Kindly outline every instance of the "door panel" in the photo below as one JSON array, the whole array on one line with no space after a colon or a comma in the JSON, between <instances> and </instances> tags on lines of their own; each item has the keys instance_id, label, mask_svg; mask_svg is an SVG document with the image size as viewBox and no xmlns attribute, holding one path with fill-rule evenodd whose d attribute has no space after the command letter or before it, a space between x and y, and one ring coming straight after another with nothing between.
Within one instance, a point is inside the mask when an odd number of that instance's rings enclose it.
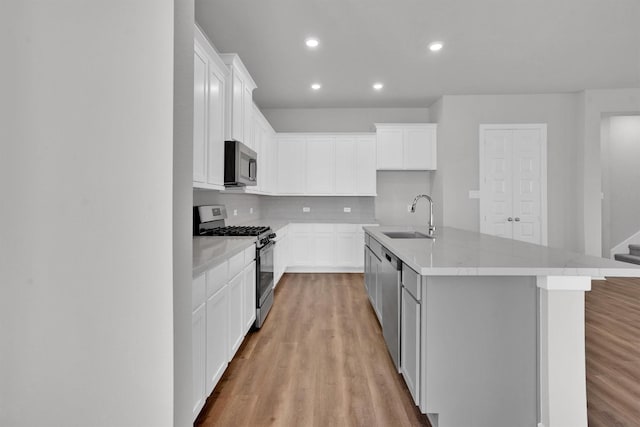
<instances>
[{"instance_id":1,"label":"door panel","mask_svg":"<svg viewBox=\"0 0 640 427\"><path fill-rule=\"evenodd\" d=\"M307 180L307 185L306 192L312 194L330 194L334 192L335 142L333 138L307 138L307 164L306 168Z\"/></svg>"},{"instance_id":2,"label":"door panel","mask_svg":"<svg viewBox=\"0 0 640 427\"><path fill-rule=\"evenodd\" d=\"M208 131L208 183L218 185L224 185L224 75L221 74L210 65L209 80L208 119Z\"/></svg>"},{"instance_id":3,"label":"door panel","mask_svg":"<svg viewBox=\"0 0 640 427\"><path fill-rule=\"evenodd\" d=\"M355 194L357 190L356 182L358 169L357 146L355 137L337 137L335 148L335 194Z\"/></svg>"},{"instance_id":4,"label":"door panel","mask_svg":"<svg viewBox=\"0 0 640 427\"><path fill-rule=\"evenodd\" d=\"M283 194L303 194L306 189L306 145L303 138L287 138L278 141L278 163L277 168L278 180L277 184L279 192Z\"/></svg>"},{"instance_id":5,"label":"door panel","mask_svg":"<svg viewBox=\"0 0 640 427\"><path fill-rule=\"evenodd\" d=\"M206 182L206 160L207 124L207 60L205 55L196 48L194 54L194 103L193 158L193 182Z\"/></svg>"},{"instance_id":6,"label":"door panel","mask_svg":"<svg viewBox=\"0 0 640 427\"><path fill-rule=\"evenodd\" d=\"M357 141L357 187L356 192L360 195L376 195L376 142L375 137L359 137Z\"/></svg>"},{"instance_id":7,"label":"door panel","mask_svg":"<svg viewBox=\"0 0 640 427\"><path fill-rule=\"evenodd\" d=\"M513 238L513 227L507 218L512 217L512 203L513 205L511 170L512 144L511 145L512 131L508 130L489 130L484 132L484 156L485 174L484 179L481 183L481 232L507 238Z\"/></svg>"},{"instance_id":8,"label":"door panel","mask_svg":"<svg viewBox=\"0 0 640 427\"><path fill-rule=\"evenodd\" d=\"M537 244L541 244L541 194L542 172L541 168L542 152L542 138L538 129L522 129L513 131L513 182L516 183L513 195L513 211L514 217L513 238L519 240Z\"/></svg>"},{"instance_id":9,"label":"door panel","mask_svg":"<svg viewBox=\"0 0 640 427\"><path fill-rule=\"evenodd\" d=\"M377 169L385 169L398 170L403 169L403 161L404 157L403 146L403 129L379 129L377 132Z\"/></svg>"},{"instance_id":10,"label":"door panel","mask_svg":"<svg viewBox=\"0 0 640 427\"><path fill-rule=\"evenodd\" d=\"M483 174L480 179L481 195L481 232L537 244L543 244L543 230L544 191L545 179L544 174L546 127L512 127L506 126L502 128L490 128L481 130Z\"/></svg>"}]
</instances>

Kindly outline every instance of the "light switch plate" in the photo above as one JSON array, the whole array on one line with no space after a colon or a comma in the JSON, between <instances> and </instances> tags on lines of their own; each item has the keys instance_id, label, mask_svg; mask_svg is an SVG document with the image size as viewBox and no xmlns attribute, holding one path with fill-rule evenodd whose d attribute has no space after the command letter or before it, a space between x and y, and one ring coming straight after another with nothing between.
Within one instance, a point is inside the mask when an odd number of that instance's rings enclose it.
<instances>
[{"instance_id":1,"label":"light switch plate","mask_svg":"<svg viewBox=\"0 0 640 427\"><path fill-rule=\"evenodd\" d=\"M343 210L346 213L351 213L351 208L349 207L344 207Z\"/></svg>"},{"instance_id":2,"label":"light switch plate","mask_svg":"<svg viewBox=\"0 0 640 427\"><path fill-rule=\"evenodd\" d=\"M411 212L411 205L407 205L407 212Z\"/></svg>"},{"instance_id":3,"label":"light switch plate","mask_svg":"<svg viewBox=\"0 0 640 427\"><path fill-rule=\"evenodd\" d=\"M237 216L237 209L234 209L233 211L233 215L236 216Z\"/></svg>"},{"instance_id":4,"label":"light switch plate","mask_svg":"<svg viewBox=\"0 0 640 427\"><path fill-rule=\"evenodd\" d=\"M304 207L302 208L303 212L307 213L311 211L311 208L309 207Z\"/></svg>"},{"instance_id":5,"label":"light switch plate","mask_svg":"<svg viewBox=\"0 0 640 427\"><path fill-rule=\"evenodd\" d=\"M251 215L252 213L253 215L254 210L253 207L250 207L250 211L249 209Z\"/></svg>"}]
</instances>

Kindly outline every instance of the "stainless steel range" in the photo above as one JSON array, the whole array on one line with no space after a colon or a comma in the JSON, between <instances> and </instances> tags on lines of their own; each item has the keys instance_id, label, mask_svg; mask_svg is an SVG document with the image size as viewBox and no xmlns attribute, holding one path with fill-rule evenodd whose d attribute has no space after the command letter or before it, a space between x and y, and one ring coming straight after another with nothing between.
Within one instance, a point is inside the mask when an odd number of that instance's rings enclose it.
<instances>
[{"instance_id":1,"label":"stainless steel range","mask_svg":"<svg viewBox=\"0 0 640 427\"><path fill-rule=\"evenodd\" d=\"M227 217L226 208L222 205L206 205L194 207L193 230L195 236L223 236L238 237L255 236L256 240L256 318L255 327L260 328L263 324L269 311L273 305L274 295L273 287L274 277L273 250L276 242L272 240L277 236L269 226L226 226L224 221Z\"/></svg>"}]
</instances>

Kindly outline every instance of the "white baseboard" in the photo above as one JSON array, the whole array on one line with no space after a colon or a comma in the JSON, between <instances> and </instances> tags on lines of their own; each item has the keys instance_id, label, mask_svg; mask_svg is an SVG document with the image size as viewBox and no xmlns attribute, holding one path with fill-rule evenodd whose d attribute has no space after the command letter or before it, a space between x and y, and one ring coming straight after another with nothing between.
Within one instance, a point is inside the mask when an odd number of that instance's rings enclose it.
<instances>
[{"instance_id":1,"label":"white baseboard","mask_svg":"<svg viewBox=\"0 0 640 427\"><path fill-rule=\"evenodd\" d=\"M286 273L364 273L364 266L352 267L323 266L290 266L286 268Z\"/></svg>"}]
</instances>

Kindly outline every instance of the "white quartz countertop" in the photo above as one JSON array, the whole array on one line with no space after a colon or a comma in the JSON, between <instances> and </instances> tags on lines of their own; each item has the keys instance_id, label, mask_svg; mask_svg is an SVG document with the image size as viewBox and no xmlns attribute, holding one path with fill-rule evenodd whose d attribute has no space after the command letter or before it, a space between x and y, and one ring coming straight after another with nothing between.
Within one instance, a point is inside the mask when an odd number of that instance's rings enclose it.
<instances>
[{"instance_id":1,"label":"white quartz countertop","mask_svg":"<svg viewBox=\"0 0 640 427\"><path fill-rule=\"evenodd\" d=\"M223 262L234 255L255 244L257 238L253 237L228 237L207 236L203 237L193 237L193 266L192 277L194 278Z\"/></svg>"},{"instance_id":2,"label":"white quartz countertop","mask_svg":"<svg viewBox=\"0 0 640 427\"><path fill-rule=\"evenodd\" d=\"M375 227L364 227L366 233L372 237L411 268L422 275L441 276L461 275L474 276L577 276L603 277L607 276L640 277L640 266L548 247L447 227L440 227L435 234L435 239L392 239L382 233L390 231L412 231L427 232L426 227L381 226Z\"/></svg>"},{"instance_id":3,"label":"white quartz countertop","mask_svg":"<svg viewBox=\"0 0 640 427\"><path fill-rule=\"evenodd\" d=\"M251 245L255 244L256 238L251 237L204 236L206 237L193 237L193 252L192 277L196 277L245 249ZM292 223L333 223L376 224L375 220L366 221L356 220L351 221L339 220L299 220L277 219L258 219L241 224L251 226L270 226L276 234L284 227Z\"/></svg>"},{"instance_id":4,"label":"white quartz countertop","mask_svg":"<svg viewBox=\"0 0 640 427\"><path fill-rule=\"evenodd\" d=\"M303 223L332 224L367 224L372 225L378 222L374 219L364 219L366 220L358 219L349 220L341 219L327 219L315 220L311 219L307 220L297 219L256 219L258 220L253 220L243 224L243 225L256 226L269 226L277 233L282 228L290 224L296 223L305 224Z\"/></svg>"}]
</instances>

